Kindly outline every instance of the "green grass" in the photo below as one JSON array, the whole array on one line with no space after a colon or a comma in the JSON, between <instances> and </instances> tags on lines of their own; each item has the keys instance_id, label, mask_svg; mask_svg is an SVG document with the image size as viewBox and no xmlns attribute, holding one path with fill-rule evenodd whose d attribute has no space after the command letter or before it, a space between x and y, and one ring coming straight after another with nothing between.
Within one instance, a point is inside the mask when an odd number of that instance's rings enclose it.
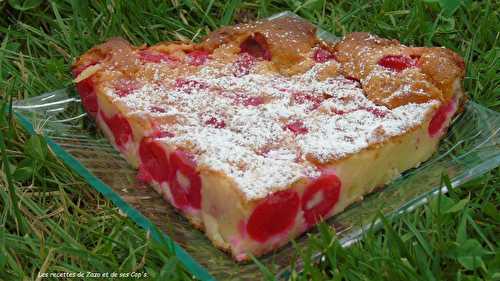
<instances>
[{"instance_id":1,"label":"green grass","mask_svg":"<svg viewBox=\"0 0 500 281\"><path fill-rule=\"evenodd\" d=\"M47 3L40 0L20 1L0 1L0 108L7 108L12 100L25 98L70 85L69 67L74 58L93 45L113 36L122 36L136 44L153 43L164 40L183 39L199 40L204 34L222 25L267 16L283 10L293 11L339 36L351 31L368 31L386 37L399 39L405 44L446 46L461 54L468 64L465 86L470 98L495 110L500 110L500 4L494 1L454 1L450 0L392 1L295 1L203 1L187 0L155 1L54 1ZM0 115L0 147L1 155L0 190L0 280L34 280L40 272L146 272L160 280L191 279L190 275L169 252L152 240L146 232L137 226L66 167L47 147L42 137L27 135L10 115ZM347 249L341 248L330 230L322 226L319 236L312 238L309 246L296 252L307 262L318 249L326 255L316 266L306 262L304 273L292 272L292 280L500 280L500 168L483 176L470 182L411 213L384 223L383 230L370 232L364 240Z\"/></svg>"}]
</instances>

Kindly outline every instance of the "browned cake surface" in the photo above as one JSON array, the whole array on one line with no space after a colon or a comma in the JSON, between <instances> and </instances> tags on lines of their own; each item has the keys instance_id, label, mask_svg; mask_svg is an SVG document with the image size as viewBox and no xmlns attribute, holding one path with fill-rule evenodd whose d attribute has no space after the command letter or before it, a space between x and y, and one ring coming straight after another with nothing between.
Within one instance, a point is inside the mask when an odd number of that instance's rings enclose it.
<instances>
[{"instance_id":1,"label":"browned cake surface","mask_svg":"<svg viewBox=\"0 0 500 281\"><path fill-rule=\"evenodd\" d=\"M450 50L443 48L408 47L401 44L396 40L383 39L367 33L350 33L338 44L319 42L315 34L316 28L304 20L288 17L278 19L222 28L211 33L199 44L180 42L164 42L148 47L144 46L134 47L122 39L112 39L105 43L95 47L80 57L74 65L75 69L84 68L90 64L101 63L101 70L113 67L114 73L126 79L152 80L151 74L143 72L141 60L137 60L138 52L151 51L167 54L174 60L183 61L189 53L195 50L207 51L217 57L217 49L223 51L228 63L232 58L229 54L239 54L241 44L248 45L252 52L262 57L264 61L269 61L266 70L272 72L278 72L285 75L292 75L305 72L315 63L310 56L312 49L319 46L331 52L338 65L328 70L328 76L340 74L360 81L362 87L367 97L376 103L392 108L412 102L420 103L435 99L443 101L449 99L453 92L453 83L464 76L464 63L462 58ZM400 71L391 70L380 65L380 60L385 56L401 56L412 66ZM185 74L185 71L194 72L198 66L183 65L174 75ZM110 80L114 78L108 77L104 80Z\"/></svg>"}]
</instances>

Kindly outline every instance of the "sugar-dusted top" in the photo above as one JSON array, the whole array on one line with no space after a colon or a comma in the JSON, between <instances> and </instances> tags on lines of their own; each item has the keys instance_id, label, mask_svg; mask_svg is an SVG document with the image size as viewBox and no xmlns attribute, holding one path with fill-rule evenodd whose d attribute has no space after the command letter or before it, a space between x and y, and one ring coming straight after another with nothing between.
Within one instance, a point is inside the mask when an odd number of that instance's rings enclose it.
<instances>
[{"instance_id":1,"label":"sugar-dusted top","mask_svg":"<svg viewBox=\"0 0 500 281\"><path fill-rule=\"evenodd\" d=\"M382 142L393 136L403 134L423 121L428 111L436 105L436 101L419 104L412 103L392 109L376 105L366 98L358 83L340 76L319 80L318 73L336 63L332 60L315 66L303 74L289 77L277 74L261 73L250 73L240 76L234 75L235 63L219 67L218 62L208 63L201 67L197 73L180 78L170 79L159 74L155 75L160 83L148 83L123 96L111 87L107 93L117 102L123 103L128 109L128 115L146 116L160 123L161 130L172 133L158 140L170 146L183 148L194 154L199 167L223 172L233 179L248 199L262 198L270 192L287 186L300 178L317 176L320 172L317 164L341 159L366 148L372 144Z\"/></svg>"},{"instance_id":2,"label":"sugar-dusted top","mask_svg":"<svg viewBox=\"0 0 500 281\"><path fill-rule=\"evenodd\" d=\"M307 22L291 18L284 18L233 27L226 27L212 33L200 44L173 42L162 43L149 47L134 47L120 39L113 39L89 51L78 60L73 69L77 82L92 77L97 89L105 92L113 102L123 105L125 116L137 116L154 123L157 128L165 133L157 140L169 146L186 150L193 154L200 169L219 171L232 178L247 199L257 199L281 188L286 188L300 178L319 176L322 166L339 161L370 146L408 132L428 118L429 112L451 97L455 81L463 77L464 68L462 59L451 51L441 48L421 48L407 47L394 40L383 39L364 33L353 33L336 44L319 41L315 34L315 28Z\"/></svg>"}]
</instances>

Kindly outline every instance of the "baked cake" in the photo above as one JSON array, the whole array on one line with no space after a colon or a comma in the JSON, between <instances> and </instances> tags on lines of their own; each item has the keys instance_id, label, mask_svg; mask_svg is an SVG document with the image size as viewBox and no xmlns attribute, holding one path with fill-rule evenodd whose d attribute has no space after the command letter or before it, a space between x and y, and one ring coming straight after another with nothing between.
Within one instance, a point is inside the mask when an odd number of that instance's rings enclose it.
<instances>
[{"instance_id":1,"label":"baked cake","mask_svg":"<svg viewBox=\"0 0 500 281\"><path fill-rule=\"evenodd\" d=\"M151 46L133 46L122 39L112 39L91 49L80 57L73 66L76 85L84 108L115 147L138 172L138 179L148 183L195 226L203 230L215 246L229 252L239 261L267 253L285 244L322 220L340 212L366 194L398 177L403 171L417 166L435 153L439 141L464 98L461 82L464 75L464 62L458 55L445 48L406 47L395 40L382 39L367 33L351 33L337 43L323 42L316 35L316 27L301 19L286 17L222 28L210 34L200 43L164 42Z\"/></svg>"}]
</instances>

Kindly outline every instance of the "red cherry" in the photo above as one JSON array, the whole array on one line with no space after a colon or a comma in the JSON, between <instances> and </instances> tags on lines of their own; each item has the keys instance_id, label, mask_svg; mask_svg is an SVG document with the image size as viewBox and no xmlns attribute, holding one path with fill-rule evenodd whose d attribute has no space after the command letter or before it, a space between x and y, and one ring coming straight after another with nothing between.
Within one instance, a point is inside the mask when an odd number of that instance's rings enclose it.
<instances>
[{"instance_id":1,"label":"red cherry","mask_svg":"<svg viewBox=\"0 0 500 281\"><path fill-rule=\"evenodd\" d=\"M208 59L210 54L208 51L202 50L196 50L187 54L188 60L188 62L190 65L197 66L205 64Z\"/></svg>"},{"instance_id":2,"label":"red cherry","mask_svg":"<svg viewBox=\"0 0 500 281\"><path fill-rule=\"evenodd\" d=\"M247 53L241 53L235 61L232 68L232 72L234 76L239 77L249 74L251 69L255 64L256 62L255 57L252 56Z\"/></svg>"},{"instance_id":3,"label":"red cherry","mask_svg":"<svg viewBox=\"0 0 500 281\"><path fill-rule=\"evenodd\" d=\"M321 48L317 48L314 53L313 56L314 61L318 63L323 63L336 58L335 57L329 50L328 50Z\"/></svg>"},{"instance_id":4,"label":"red cherry","mask_svg":"<svg viewBox=\"0 0 500 281\"><path fill-rule=\"evenodd\" d=\"M127 80L121 80L123 81L119 81L114 87L115 89L115 93L120 97L125 97L135 90L136 90L140 87L138 83L139 82Z\"/></svg>"},{"instance_id":5,"label":"red cherry","mask_svg":"<svg viewBox=\"0 0 500 281\"><path fill-rule=\"evenodd\" d=\"M139 58L142 62L155 63L171 63L176 61L176 59L172 57L167 54L151 50L143 50L138 52Z\"/></svg>"},{"instance_id":6,"label":"red cherry","mask_svg":"<svg viewBox=\"0 0 500 281\"><path fill-rule=\"evenodd\" d=\"M140 173L142 168L142 174L148 175L155 181L159 183L167 182L170 177L171 169L166 151L164 150L162 146L153 139L148 137L142 139L139 146L139 154L141 163L140 168Z\"/></svg>"},{"instance_id":7,"label":"red cherry","mask_svg":"<svg viewBox=\"0 0 500 281\"><path fill-rule=\"evenodd\" d=\"M156 130L150 134L150 137L155 138L173 137L176 135L174 133L162 130Z\"/></svg>"},{"instance_id":8,"label":"red cherry","mask_svg":"<svg viewBox=\"0 0 500 281\"><path fill-rule=\"evenodd\" d=\"M411 67L416 66L416 60L411 58L411 57L400 55L387 55L380 59L378 62L379 65L397 72L399 72L407 68Z\"/></svg>"},{"instance_id":9,"label":"red cherry","mask_svg":"<svg viewBox=\"0 0 500 281\"><path fill-rule=\"evenodd\" d=\"M295 103L299 104L303 104L307 102L312 103L311 110L317 109L321 104L323 100L323 97L302 92L297 92L292 94L292 97Z\"/></svg>"},{"instance_id":10,"label":"red cherry","mask_svg":"<svg viewBox=\"0 0 500 281\"><path fill-rule=\"evenodd\" d=\"M201 209L201 186L202 184L200 175L196 170L196 164L190 155L185 152L177 150L171 154L169 159L172 167L172 173L169 182L171 191L175 205L180 208L191 207L195 209Z\"/></svg>"},{"instance_id":11,"label":"red cherry","mask_svg":"<svg viewBox=\"0 0 500 281\"><path fill-rule=\"evenodd\" d=\"M370 107L366 108L361 108L371 113L377 117L381 118L386 116L387 114L387 112L383 110L377 108Z\"/></svg>"},{"instance_id":12,"label":"red cherry","mask_svg":"<svg viewBox=\"0 0 500 281\"><path fill-rule=\"evenodd\" d=\"M265 103L263 97L256 96L258 97L249 97L244 99L242 103L245 106L257 106Z\"/></svg>"},{"instance_id":13,"label":"red cherry","mask_svg":"<svg viewBox=\"0 0 500 281\"><path fill-rule=\"evenodd\" d=\"M208 89L208 85L202 82L194 80L180 78L175 81L175 88L184 92L189 93L193 93L198 90Z\"/></svg>"},{"instance_id":14,"label":"red cherry","mask_svg":"<svg viewBox=\"0 0 500 281\"><path fill-rule=\"evenodd\" d=\"M449 103L441 105L435 113L429 124L428 131L428 132L431 137L435 136L442 131L442 129L451 112L453 111L454 107L454 101L450 101Z\"/></svg>"},{"instance_id":15,"label":"red cherry","mask_svg":"<svg viewBox=\"0 0 500 281\"><path fill-rule=\"evenodd\" d=\"M153 179L151 175L145 168L142 164L139 167L138 173L136 177L137 180L144 183L150 183L154 180Z\"/></svg>"},{"instance_id":16,"label":"red cherry","mask_svg":"<svg viewBox=\"0 0 500 281\"><path fill-rule=\"evenodd\" d=\"M226 125L224 121L225 120L219 120L215 117L212 117L206 121L205 124L210 125L211 125L216 128L224 128Z\"/></svg>"},{"instance_id":17,"label":"red cherry","mask_svg":"<svg viewBox=\"0 0 500 281\"><path fill-rule=\"evenodd\" d=\"M304 125L303 121L299 120L295 121L286 125L286 128L296 135L299 134L304 134L308 133L308 130Z\"/></svg>"},{"instance_id":18,"label":"red cherry","mask_svg":"<svg viewBox=\"0 0 500 281\"><path fill-rule=\"evenodd\" d=\"M308 225L312 225L316 223L330 212L338 201L341 190L341 181L335 174L331 173L327 174L323 174L312 182L306 189L302 198L302 209L304 213L304 219Z\"/></svg>"},{"instance_id":19,"label":"red cherry","mask_svg":"<svg viewBox=\"0 0 500 281\"><path fill-rule=\"evenodd\" d=\"M241 53L247 53L252 56L256 58L261 58L265 60L271 60L272 55L269 49L269 46L265 37L265 36L258 32L244 40L240 45L240 49Z\"/></svg>"},{"instance_id":20,"label":"red cherry","mask_svg":"<svg viewBox=\"0 0 500 281\"><path fill-rule=\"evenodd\" d=\"M165 113L166 111L166 109L162 107L158 106L152 106L149 108L151 112L160 113Z\"/></svg>"},{"instance_id":21,"label":"red cherry","mask_svg":"<svg viewBox=\"0 0 500 281\"><path fill-rule=\"evenodd\" d=\"M264 242L276 235L284 233L294 225L300 204L300 200L297 192L290 190L283 190L271 194L261 201L253 211L248 220L247 227L247 232L251 238L259 242Z\"/></svg>"},{"instance_id":22,"label":"red cherry","mask_svg":"<svg viewBox=\"0 0 500 281\"><path fill-rule=\"evenodd\" d=\"M345 111L334 107L331 107L331 110L334 114L339 115L343 115L349 113L349 111Z\"/></svg>"},{"instance_id":23,"label":"red cherry","mask_svg":"<svg viewBox=\"0 0 500 281\"><path fill-rule=\"evenodd\" d=\"M93 76L91 76L77 83L76 86L77 91L80 95L82 104L85 110L93 117L97 116L98 108L97 97L95 91L93 79Z\"/></svg>"},{"instance_id":24,"label":"red cherry","mask_svg":"<svg viewBox=\"0 0 500 281\"><path fill-rule=\"evenodd\" d=\"M109 118L105 114L101 114L102 118L109 128L114 136L115 142L119 149L123 149L128 142L132 140L132 129L127 119L119 114L115 114L115 115Z\"/></svg>"}]
</instances>

